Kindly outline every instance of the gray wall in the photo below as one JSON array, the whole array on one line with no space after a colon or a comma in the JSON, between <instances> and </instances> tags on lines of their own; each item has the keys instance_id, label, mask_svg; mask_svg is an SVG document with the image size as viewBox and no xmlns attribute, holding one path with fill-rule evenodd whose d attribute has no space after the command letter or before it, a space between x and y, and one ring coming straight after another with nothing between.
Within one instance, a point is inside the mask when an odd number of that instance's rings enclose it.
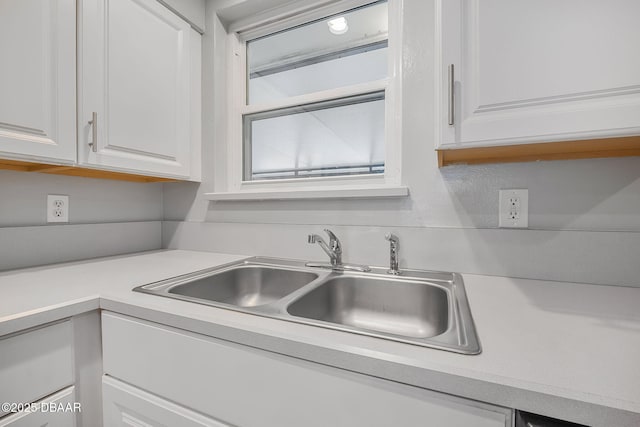
<instances>
[{"instance_id":1,"label":"gray wall","mask_svg":"<svg viewBox=\"0 0 640 427\"><path fill-rule=\"evenodd\" d=\"M367 248L376 241L367 236L390 230L400 231L405 247L423 254L404 257L415 267L537 278L617 284L640 285L640 264L631 260L640 250L640 158L583 160L437 168L434 138L435 117L434 58L434 2L405 2L403 121L403 182L410 187L411 197L402 199L312 201L207 202L200 194L224 187L224 165L214 162L225 157L224 118L224 58L207 55L214 47L211 35L217 31L219 41L224 33L210 8L207 12L207 34L204 41L204 121L203 181L202 185L179 183L164 184L164 214L165 222L164 246L220 251L230 247L237 253L272 255L292 254L309 255L305 240L306 230L316 230L321 226L340 227L349 237L350 250L347 259L363 261L359 254L372 252ZM498 191L502 188L529 188L530 230L516 232L497 229ZM385 262L386 248L380 234L379 255L370 254L371 263ZM230 224L231 234L223 232L222 224ZM317 247L317 259L324 256ZM486 253L495 254L488 260Z\"/></svg>"},{"instance_id":2,"label":"gray wall","mask_svg":"<svg viewBox=\"0 0 640 427\"><path fill-rule=\"evenodd\" d=\"M78 224L108 222L118 222L162 220L162 185L158 183L136 183L97 179L0 170L0 227L46 225L46 198L48 194L70 195L70 223Z\"/></svg>"},{"instance_id":3,"label":"gray wall","mask_svg":"<svg viewBox=\"0 0 640 427\"><path fill-rule=\"evenodd\" d=\"M164 219L163 247L322 259L325 254L306 243L306 233L320 231L325 226L336 228L343 240L346 260L376 264L386 263L387 247L381 235L390 230L402 236L402 264L418 268L453 270L462 272L640 286L640 263L636 262L640 247L640 158L583 160L478 166L460 166L438 169L434 147L433 27L427 24L434 21L433 1L405 2L405 49L403 105L403 181L410 187L411 197L403 199L311 201L231 202L208 203L200 194L224 187L224 120L226 83L221 76L225 68L223 59L212 56L214 33L222 44L224 32L211 7L207 11L207 29L203 49L203 128L204 132L203 183L143 184L0 170L0 270L99 256L160 248L160 221ZM497 229L497 204L499 188L529 188L530 203L530 230L517 231ZM47 194L70 195L70 225L46 225L45 204Z\"/></svg>"},{"instance_id":4,"label":"gray wall","mask_svg":"<svg viewBox=\"0 0 640 427\"><path fill-rule=\"evenodd\" d=\"M157 183L149 184L0 170L0 270L140 251L161 248L162 184ZM70 196L70 224L46 224L46 200L47 194L61 194Z\"/></svg>"}]
</instances>

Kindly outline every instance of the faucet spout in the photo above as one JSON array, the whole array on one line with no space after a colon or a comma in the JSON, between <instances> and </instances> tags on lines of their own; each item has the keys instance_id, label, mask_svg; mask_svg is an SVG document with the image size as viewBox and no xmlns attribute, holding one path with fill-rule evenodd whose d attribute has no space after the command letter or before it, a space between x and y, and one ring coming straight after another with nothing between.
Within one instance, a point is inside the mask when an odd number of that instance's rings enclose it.
<instances>
[{"instance_id":1,"label":"faucet spout","mask_svg":"<svg viewBox=\"0 0 640 427\"><path fill-rule=\"evenodd\" d=\"M318 244L322 249L330 258L330 263L307 262L305 265L309 267L325 268L329 268L335 271L350 271L367 272L371 270L371 268L365 265L351 264L343 264L342 259L342 246L336 235L330 229L324 229L330 239L328 243L320 236L316 234L308 234L308 244Z\"/></svg>"}]
</instances>

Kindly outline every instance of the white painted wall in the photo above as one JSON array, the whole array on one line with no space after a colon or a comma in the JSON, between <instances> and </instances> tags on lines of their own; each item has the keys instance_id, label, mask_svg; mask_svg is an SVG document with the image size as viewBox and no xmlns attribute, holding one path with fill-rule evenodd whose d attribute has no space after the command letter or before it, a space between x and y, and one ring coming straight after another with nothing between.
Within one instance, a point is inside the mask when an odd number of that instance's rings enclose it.
<instances>
[{"instance_id":1,"label":"white painted wall","mask_svg":"<svg viewBox=\"0 0 640 427\"><path fill-rule=\"evenodd\" d=\"M640 250L640 158L582 160L437 168L434 138L436 94L434 84L434 1L404 1L405 29L403 99L403 182L410 187L411 195L407 199L369 200L235 202L206 202L201 194L224 188L224 167L215 164L215 159L226 159L224 143L224 62L210 54L214 48L212 36L216 33L219 44L225 33L209 3L207 13L207 34L204 40L203 104L204 146L202 184L174 183L164 184L164 220L186 221L211 225L197 228L197 237L175 223L166 223L164 246L213 250L226 247L239 253L273 255L287 253L309 256L305 233L323 226L361 226L350 228L345 258L363 261L356 252L360 246L364 254L372 251L359 243L374 244L371 234L392 230L399 231L404 241L403 248L425 253L405 255L405 260L421 264L409 266L436 269L458 268L469 272L617 284L640 285L640 267L626 256L615 257L616 253ZM468 237L467 229L496 229L498 224L498 191L502 188L529 188L530 230L515 233L509 230L491 230ZM385 261L385 243L380 236L380 253L373 262ZM596 277L590 274L589 265L597 266L601 274ZM553 251L555 257L541 256L540 250ZM558 263L558 258L571 251L575 254ZM231 234L222 232L224 224L230 224ZM608 234L601 239L598 232L624 232ZM603 262L603 253L613 254ZM486 253L492 253L491 262L487 261ZM587 234L566 234L578 230Z\"/></svg>"}]
</instances>

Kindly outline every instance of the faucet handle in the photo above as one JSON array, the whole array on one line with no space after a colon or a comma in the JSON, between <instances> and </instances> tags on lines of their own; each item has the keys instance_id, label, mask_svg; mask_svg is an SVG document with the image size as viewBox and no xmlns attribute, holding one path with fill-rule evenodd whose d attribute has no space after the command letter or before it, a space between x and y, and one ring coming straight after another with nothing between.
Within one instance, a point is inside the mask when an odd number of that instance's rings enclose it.
<instances>
[{"instance_id":1,"label":"faucet handle","mask_svg":"<svg viewBox=\"0 0 640 427\"><path fill-rule=\"evenodd\" d=\"M316 243L317 239L318 236L314 234L309 234L308 237L308 243L311 244Z\"/></svg>"},{"instance_id":2,"label":"faucet handle","mask_svg":"<svg viewBox=\"0 0 640 427\"><path fill-rule=\"evenodd\" d=\"M340 249L341 247L340 242L336 235L330 230L328 229L324 229L324 230L329 237L330 241L330 245L334 250L336 249Z\"/></svg>"}]
</instances>

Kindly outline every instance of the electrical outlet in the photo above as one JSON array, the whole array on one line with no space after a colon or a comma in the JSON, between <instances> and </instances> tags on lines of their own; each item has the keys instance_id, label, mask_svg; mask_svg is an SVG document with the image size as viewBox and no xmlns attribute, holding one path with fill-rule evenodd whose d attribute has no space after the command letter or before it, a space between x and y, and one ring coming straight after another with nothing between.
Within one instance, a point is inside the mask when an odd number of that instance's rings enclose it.
<instances>
[{"instance_id":1,"label":"electrical outlet","mask_svg":"<svg viewBox=\"0 0 640 427\"><path fill-rule=\"evenodd\" d=\"M65 195L47 195L47 222L50 223L60 222L65 223L69 222L69 196Z\"/></svg>"},{"instance_id":2,"label":"electrical outlet","mask_svg":"<svg viewBox=\"0 0 640 427\"><path fill-rule=\"evenodd\" d=\"M499 190L499 228L528 228L528 189L508 189L508 190Z\"/></svg>"}]
</instances>

